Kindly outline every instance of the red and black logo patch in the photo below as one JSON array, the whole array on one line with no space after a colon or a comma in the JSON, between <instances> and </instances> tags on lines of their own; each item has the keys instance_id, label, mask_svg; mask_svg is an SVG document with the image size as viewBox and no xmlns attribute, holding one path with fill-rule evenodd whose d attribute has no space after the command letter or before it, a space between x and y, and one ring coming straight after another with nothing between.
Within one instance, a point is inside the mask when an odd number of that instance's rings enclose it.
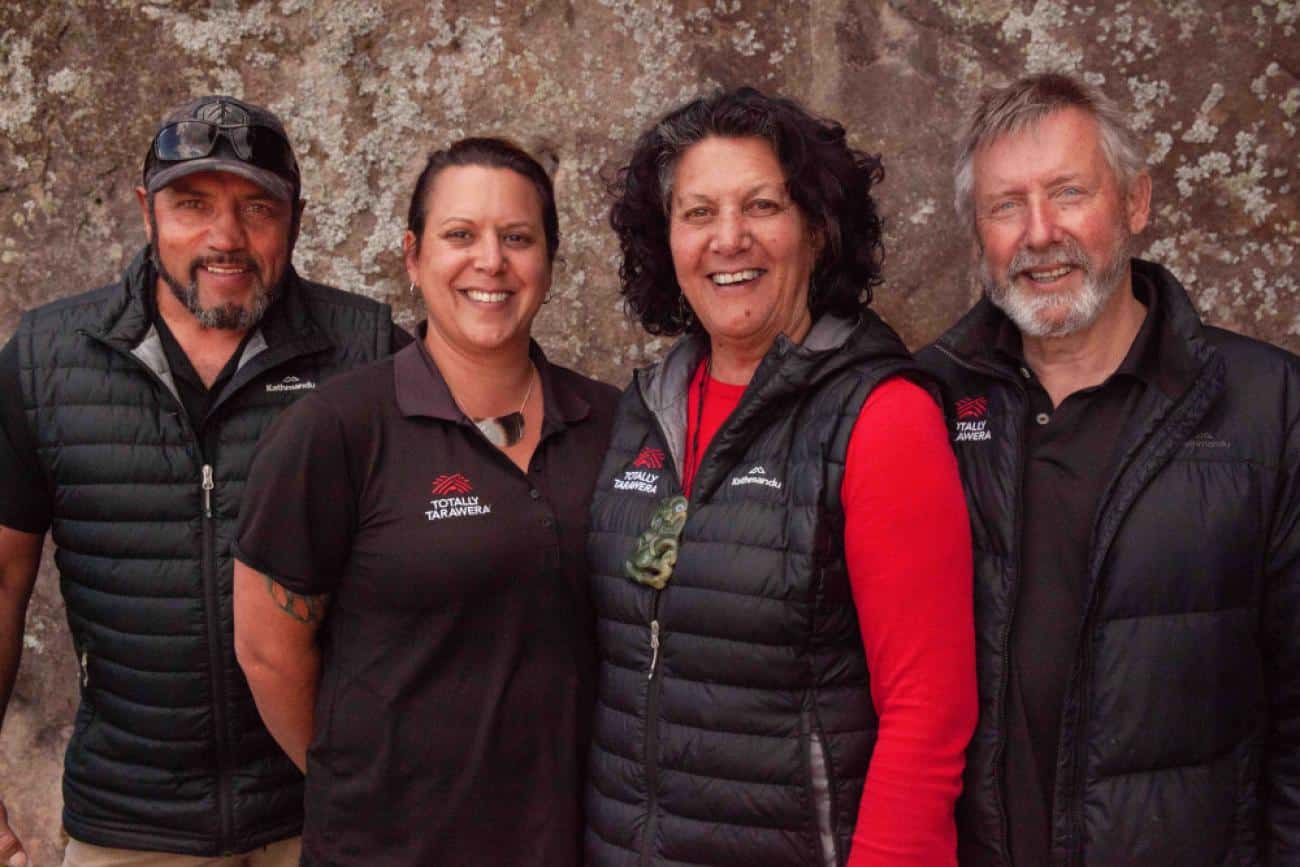
<instances>
[{"instance_id":1,"label":"red and black logo patch","mask_svg":"<svg viewBox=\"0 0 1300 867\"><path fill-rule=\"evenodd\" d=\"M988 406L987 398L983 396L960 398L955 405L956 417L961 420L976 420L985 418Z\"/></svg>"},{"instance_id":2,"label":"red and black logo patch","mask_svg":"<svg viewBox=\"0 0 1300 867\"><path fill-rule=\"evenodd\" d=\"M665 456L663 451L659 449L648 447L644 447L634 460L632 464L633 467L647 469L663 469Z\"/></svg>"},{"instance_id":3,"label":"red and black logo patch","mask_svg":"<svg viewBox=\"0 0 1300 867\"><path fill-rule=\"evenodd\" d=\"M444 496L452 494L466 494L473 490L471 483L465 475L458 473L440 475L434 480L432 486L432 495L437 496Z\"/></svg>"}]
</instances>

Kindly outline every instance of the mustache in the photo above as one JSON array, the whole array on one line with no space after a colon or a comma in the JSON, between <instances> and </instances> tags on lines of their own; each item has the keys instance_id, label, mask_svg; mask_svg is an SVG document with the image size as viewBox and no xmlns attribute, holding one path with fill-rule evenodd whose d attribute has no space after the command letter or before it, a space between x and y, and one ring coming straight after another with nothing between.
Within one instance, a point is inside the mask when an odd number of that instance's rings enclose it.
<instances>
[{"instance_id":1,"label":"mustache","mask_svg":"<svg viewBox=\"0 0 1300 867\"><path fill-rule=\"evenodd\" d=\"M217 254L202 256L192 260L189 269L191 280L196 279L198 269L210 266L229 267L238 267L256 273L260 273L256 262L250 255L241 253L234 253L230 254Z\"/></svg>"},{"instance_id":2,"label":"mustache","mask_svg":"<svg viewBox=\"0 0 1300 867\"><path fill-rule=\"evenodd\" d=\"M1036 251L1023 248L1018 251L1007 266L1008 277L1036 268L1052 265L1066 265L1083 269L1086 273L1091 273L1092 262L1076 240L1068 238L1044 250Z\"/></svg>"}]
</instances>

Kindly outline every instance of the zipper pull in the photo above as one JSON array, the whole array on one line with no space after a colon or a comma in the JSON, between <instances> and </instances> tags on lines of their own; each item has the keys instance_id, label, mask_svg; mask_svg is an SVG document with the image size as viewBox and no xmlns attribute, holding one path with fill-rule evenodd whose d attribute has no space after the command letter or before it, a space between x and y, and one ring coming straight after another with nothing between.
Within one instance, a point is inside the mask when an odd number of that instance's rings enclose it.
<instances>
[{"instance_id":1,"label":"zipper pull","mask_svg":"<svg viewBox=\"0 0 1300 867\"><path fill-rule=\"evenodd\" d=\"M203 508L205 517L212 517L211 500L211 493L214 488L213 471L211 465L205 464L202 468L202 481L201 485L203 492Z\"/></svg>"},{"instance_id":2,"label":"zipper pull","mask_svg":"<svg viewBox=\"0 0 1300 867\"><path fill-rule=\"evenodd\" d=\"M88 686L89 681L88 664L88 651L83 649L81 652L79 661L81 669L81 684L83 688Z\"/></svg>"},{"instance_id":3,"label":"zipper pull","mask_svg":"<svg viewBox=\"0 0 1300 867\"><path fill-rule=\"evenodd\" d=\"M657 620L651 620L650 629L650 645L652 652L652 656L647 679L653 679L655 672L659 652L660 642L660 626Z\"/></svg>"}]
</instances>

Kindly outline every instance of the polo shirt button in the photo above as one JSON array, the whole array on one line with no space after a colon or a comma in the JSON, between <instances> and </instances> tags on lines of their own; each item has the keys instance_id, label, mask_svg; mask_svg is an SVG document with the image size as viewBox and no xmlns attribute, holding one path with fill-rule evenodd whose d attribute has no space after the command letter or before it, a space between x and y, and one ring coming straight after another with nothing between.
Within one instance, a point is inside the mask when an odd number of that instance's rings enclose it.
<instances>
[{"instance_id":1,"label":"polo shirt button","mask_svg":"<svg viewBox=\"0 0 1300 867\"><path fill-rule=\"evenodd\" d=\"M1047 425L1050 420L1050 416L1046 413L1039 413L1036 417L1036 422L1041 426Z\"/></svg>"},{"instance_id":2,"label":"polo shirt button","mask_svg":"<svg viewBox=\"0 0 1300 867\"><path fill-rule=\"evenodd\" d=\"M1019 371L1023 378L1027 380L1031 379L1032 375L1029 369L1024 366L1019 367Z\"/></svg>"},{"instance_id":3,"label":"polo shirt button","mask_svg":"<svg viewBox=\"0 0 1300 867\"><path fill-rule=\"evenodd\" d=\"M547 516L542 519L543 526L547 528L551 528L554 524L554 520L549 516Z\"/></svg>"},{"instance_id":4,"label":"polo shirt button","mask_svg":"<svg viewBox=\"0 0 1300 867\"><path fill-rule=\"evenodd\" d=\"M529 493L531 498L535 500L540 499L541 495L539 490L535 488L532 488Z\"/></svg>"}]
</instances>

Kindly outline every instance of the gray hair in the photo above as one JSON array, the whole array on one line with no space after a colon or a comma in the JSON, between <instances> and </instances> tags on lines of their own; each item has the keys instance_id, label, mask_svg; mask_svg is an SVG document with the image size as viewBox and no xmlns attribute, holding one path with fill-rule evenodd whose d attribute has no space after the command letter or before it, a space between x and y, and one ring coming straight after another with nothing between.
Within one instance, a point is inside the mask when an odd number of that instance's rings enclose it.
<instances>
[{"instance_id":1,"label":"gray hair","mask_svg":"<svg viewBox=\"0 0 1300 867\"><path fill-rule=\"evenodd\" d=\"M1004 135L1023 131L1055 112L1076 107L1093 116L1098 123L1101 148L1122 189L1126 189L1144 168L1145 161L1124 116L1115 103L1098 89L1064 73L1045 73L1026 77L984 96L970 117L963 136L958 142L954 167L954 205L961 224L974 229L973 202L974 188L973 161L976 153Z\"/></svg>"}]
</instances>

